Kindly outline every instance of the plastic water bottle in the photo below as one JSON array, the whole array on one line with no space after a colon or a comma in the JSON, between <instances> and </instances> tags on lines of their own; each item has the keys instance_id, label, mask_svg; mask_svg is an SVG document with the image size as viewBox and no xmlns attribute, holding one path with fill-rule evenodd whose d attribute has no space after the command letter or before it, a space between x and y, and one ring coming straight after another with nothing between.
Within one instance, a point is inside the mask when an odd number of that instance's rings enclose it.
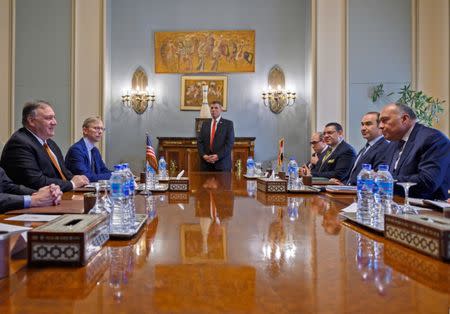
<instances>
[{"instance_id":1,"label":"plastic water bottle","mask_svg":"<svg viewBox=\"0 0 450 314\"><path fill-rule=\"evenodd\" d=\"M288 165L288 172L287 170L288 176L288 189L296 189L297 187L298 169L299 171L298 165L294 157L291 157L289 162Z\"/></svg>"},{"instance_id":2,"label":"plastic water bottle","mask_svg":"<svg viewBox=\"0 0 450 314\"><path fill-rule=\"evenodd\" d=\"M246 168L246 172L247 176L254 176L255 174L255 163L252 157L250 155L247 160Z\"/></svg>"},{"instance_id":3,"label":"plastic water bottle","mask_svg":"<svg viewBox=\"0 0 450 314\"><path fill-rule=\"evenodd\" d=\"M363 164L362 168L357 177L357 212L360 216L364 218L369 217L368 214L372 213L373 209L374 200L373 196L374 178L373 172L371 170L371 164Z\"/></svg>"},{"instance_id":4,"label":"plastic water bottle","mask_svg":"<svg viewBox=\"0 0 450 314\"><path fill-rule=\"evenodd\" d=\"M127 208L128 212L127 212L130 223L130 227L134 227L134 224L136 220L135 194L135 183L134 176L129 167L129 163L124 163L123 166L123 172L125 177L125 181L127 186L128 191L127 204Z\"/></svg>"},{"instance_id":5,"label":"plastic water bottle","mask_svg":"<svg viewBox=\"0 0 450 314\"><path fill-rule=\"evenodd\" d=\"M115 171L112 174L110 179L111 191L110 199L111 199L110 229L112 233L123 233L128 231L129 222L128 218L126 214L126 210L127 204L124 192L125 178L124 178L121 165L114 166Z\"/></svg>"},{"instance_id":6,"label":"plastic water bottle","mask_svg":"<svg viewBox=\"0 0 450 314\"><path fill-rule=\"evenodd\" d=\"M375 183L376 189L374 189L374 197L377 210L376 214L383 215L385 212L390 213L392 204L393 196L393 189L394 181L392 176L389 170L389 166L386 164L381 164L378 169L375 179Z\"/></svg>"},{"instance_id":7,"label":"plastic water bottle","mask_svg":"<svg viewBox=\"0 0 450 314\"><path fill-rule=\"evenodd\" d=\"M167 164L163 156L161 156L158 163L158 167L159 177L162 178L166 178L167 176Z\"/></svg>"},{"instance_id":8,"label":"plastic water bottle","mask_svg":"<svg viewBox=\"0 0 450 314\"><path fill-rule=\"evenodd\" d=\"M146 174L146 189L148 193L152 190L154 190L156 185L156 177L155 170L149 165L147 165Z\"/></svg>"}]
</instances>

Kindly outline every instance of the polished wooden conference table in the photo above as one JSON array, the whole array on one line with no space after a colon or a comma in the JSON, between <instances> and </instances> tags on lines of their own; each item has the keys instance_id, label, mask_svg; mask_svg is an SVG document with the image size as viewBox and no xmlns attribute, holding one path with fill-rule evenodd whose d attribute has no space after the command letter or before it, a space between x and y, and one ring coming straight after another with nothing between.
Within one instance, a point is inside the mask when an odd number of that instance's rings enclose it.
<instances>
[{"instance_id":1,"label":"polished wooden conference table","mask_svg":"<svg viewBox=\"0 0 450 314\"><path fill-rule=\"evenodd\" d=\"M78 268L50 267L40 268L27 266L24 256L15 257L11 264L11 276L0 280L0 313L266 313L449 313L450 301L450 265L415 252L339 219L338 214L341 209L352 202L354 196L335 196L325 193L311 195L301 194L265 194L255 190L255 183L235 174L192 173L190 177L191 192L155 194L146 199L142 196L137 197L138 212L149 214L148 224L136 238L126 241L110 241L87 266ZM66 193L62 205L55 208L64 212L83 211L82 194Z\"/></svg>"}]
</instances>

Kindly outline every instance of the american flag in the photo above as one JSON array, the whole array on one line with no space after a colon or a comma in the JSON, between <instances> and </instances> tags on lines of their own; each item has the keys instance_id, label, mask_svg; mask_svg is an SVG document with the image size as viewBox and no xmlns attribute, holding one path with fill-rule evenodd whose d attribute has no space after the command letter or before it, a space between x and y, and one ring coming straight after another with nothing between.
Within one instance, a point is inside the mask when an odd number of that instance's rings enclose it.
<instances>
[{"instance_id":1,"label":"american flag","mask_svg":"<svg viewBox=\"0 0 450 314\"><path fill-rule=\"evenodd\" d=\"M152 146L152 143L149 135L147 132L146 137L146 158L148 165L152 167L156 172L158 168L157 163L155 152Z\"/></svg>"},{"instance_id":2,"label":"american flag","mask_svg":"<svg viewBox=\"0 0 450 314\"><path fill-rule=\"evenodd\" d=\"M281 138L279 141L278 154L277 165L281 171L282 164L283 166L284 156L284 138Z\"/></svg>"}]
</instances>

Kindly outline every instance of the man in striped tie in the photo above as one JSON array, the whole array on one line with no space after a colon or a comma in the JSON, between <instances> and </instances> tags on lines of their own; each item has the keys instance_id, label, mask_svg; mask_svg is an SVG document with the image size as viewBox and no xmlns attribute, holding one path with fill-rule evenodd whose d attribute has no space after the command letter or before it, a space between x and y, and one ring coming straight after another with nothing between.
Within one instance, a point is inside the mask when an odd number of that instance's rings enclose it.
<instances>
[{"instance_id":1,"label":"man in striped tie","mask_svg":"<svg viewBox=\"0 0 450 314\"><path fill-rule=\"evenodd\" d=\"M45 186L52 184L58 185L63 192L87 185L90 181L83 175L74 175L64 166L64 159L61 151L57 144L51 139L55 134L55 130L57 123L55 114L50 104L47 101L39 100L37 101L27 102L24 106L22 114L22 121L23 127L18 130L13 134L4 147L0 162L1 166L14 183L23 185L30 188L37 190Z\"/></svg>"}]
</instances>

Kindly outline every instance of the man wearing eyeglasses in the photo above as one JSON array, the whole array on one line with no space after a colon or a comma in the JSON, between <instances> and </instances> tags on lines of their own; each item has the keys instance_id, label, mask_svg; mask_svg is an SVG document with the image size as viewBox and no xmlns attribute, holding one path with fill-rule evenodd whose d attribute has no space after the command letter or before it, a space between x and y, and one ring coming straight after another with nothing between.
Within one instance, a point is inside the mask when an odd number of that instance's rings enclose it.
<instances>
[{"instance_id":1,"label":"man wearing eyeglasses","mask_svg":"<svg viewBox=\"0 0 450 314\"><path fill-rule=\"evenodd\" d=\"M324 141L322 132L316 132L312 134L310 143L312 148L314 152L307 166L313 171L319 169L322 163L322 161L327 151L331 149Z\"/></svg>"},{"instance_id":2,"label":"man wearing eyeglasses","mask_svg":"<svg viewBox=\"0 0 450 314\"><path fill-rule=\"evenodd\" d=\"M101 139L105 129L102 120L98 117L89 117L84 122L82 128L83 136L80 140L70 147L65 159L66 167L75 174L84 174L91 182L95 182L99 180L108 180L111 175L111 171L106 166L97 147L95 146Z\"/></svg>"},{"instance_id":3,"label":"man wearing eyeglasses","mask_svg":"<svg viewBox=\"0 0 450 314\"><path fill-rule=\"evenodd\" d=\"M328 150L323 158L321 165L318 168L311 171L306 167L302 167L303 174L312 174L312 176L317 177L335 178L341 181L346 180L350 172L352 166L356 158L356 153L352 146L345 142L343 136L343 127L338 123L332 122L325 125L323 134L325 143L332 148Z\"/></svg>"}]
</instances>

